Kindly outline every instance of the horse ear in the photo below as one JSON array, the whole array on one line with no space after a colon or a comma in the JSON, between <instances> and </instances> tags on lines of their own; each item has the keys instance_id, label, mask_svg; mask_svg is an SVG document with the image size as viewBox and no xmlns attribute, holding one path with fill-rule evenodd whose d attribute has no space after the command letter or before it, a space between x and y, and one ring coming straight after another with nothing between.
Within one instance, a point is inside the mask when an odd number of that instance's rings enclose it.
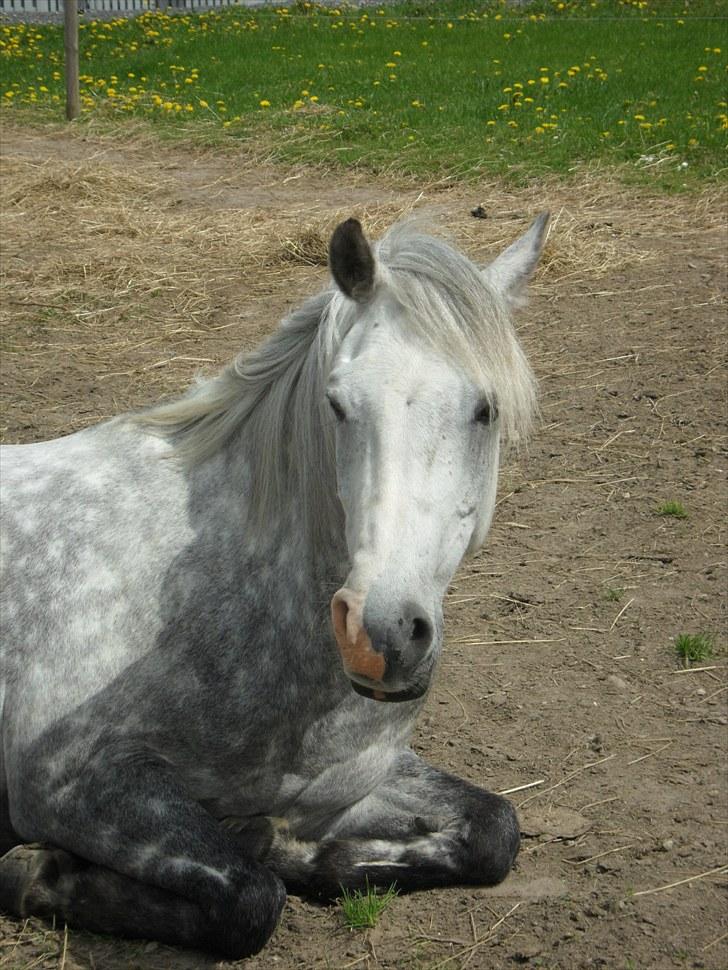
<instances>
[{"instance_id":1,"label":"horse ear","mask_svg":"<svg viewBox=\"0 0 728 970\"><path fill-rule=\"evenodd\" d=\"M514 306L522 306L525 302L525 292L526 286L538 262L547 234L550 212L543 212L536 219L527 232L512 244L483 270L486 280Z\"/></svg>"},{"instance_id":2,"label":"horse ear","mask_svg":"<svg viewBox=\"0 0 728 970\"><path fill-rule=\"evenodd\" d=\"M358 220L351 218L337 226L332 236L329 247L329 264L332 275L337 285L345 295L358 302L366 302L371 296L374 288L375 270L375 259Z\"/></svg>"}]
</instances>

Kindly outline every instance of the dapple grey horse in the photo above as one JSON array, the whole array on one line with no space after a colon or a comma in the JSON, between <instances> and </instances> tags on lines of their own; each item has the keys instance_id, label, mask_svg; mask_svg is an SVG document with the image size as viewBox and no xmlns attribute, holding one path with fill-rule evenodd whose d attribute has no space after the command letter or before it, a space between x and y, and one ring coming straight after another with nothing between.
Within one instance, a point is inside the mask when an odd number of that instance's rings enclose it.
<instances>
[{"instance_id":1,"label":"dapple grey horse","mask_svg":"<svg viewBox=\"0 0 728 970\"><path fill-rule=\"evenodd\" d=\"M482 545L494 510L500 440L524 438L534 411L534 380L509 318L539 257L547 225L547 215L483 270L445 243L400 224L372 249L356 219L341 223L329 244L333 285L291 314L267 342L178 400L49 442L8 447L2 452L3 588L0 670L0 907L13 914L52 917L76 927L203 948L234 959L258 951L273 932L289 889L335 896L343 888L396 884L404 890L456 884L493 884L507 876L520 844L516 814L508 801L428 765L407 746L442 648L444 592L463 556Z\"/></svg>"}]
</instances>

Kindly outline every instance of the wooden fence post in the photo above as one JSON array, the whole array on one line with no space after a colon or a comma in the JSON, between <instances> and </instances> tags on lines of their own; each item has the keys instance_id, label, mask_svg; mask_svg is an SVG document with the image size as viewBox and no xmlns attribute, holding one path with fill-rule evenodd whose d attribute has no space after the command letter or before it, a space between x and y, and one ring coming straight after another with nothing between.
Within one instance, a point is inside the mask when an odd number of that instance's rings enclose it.
<instances>
[{"instance_id":1,"label":"wooden fence post","mask_svg":"<svg viewBox=\"0 0 728 970\"><path fill-rule=\"evenodd\" d=\"M78 0L65 0L64 7L64 38L65 60L66 102L66 116L69 121L75 119L80 112L79 71L79 40L78 17Z\"/></svg>"}]
</instances>

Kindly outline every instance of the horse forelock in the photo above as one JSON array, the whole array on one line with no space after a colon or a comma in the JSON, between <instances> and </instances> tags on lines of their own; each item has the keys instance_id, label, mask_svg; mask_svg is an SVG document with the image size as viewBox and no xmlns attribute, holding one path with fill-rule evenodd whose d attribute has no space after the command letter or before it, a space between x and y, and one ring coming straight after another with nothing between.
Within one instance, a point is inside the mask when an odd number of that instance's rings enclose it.
<instances>
[{"instance_id":1,"label":"horse forelock","mask_svg":"<svg viewBox=\"0 0 728 970\"><path fill-rule=\"evenodd\" d=\"M208 459L241 434L252 479L248 501L260 524L276 520L281 509L294 502L315 549L330 540L332 531L342 531L341 510L336 497L333 426L325 406L324 388L341 342L359 317L362 309L335 289L327 289L306 301L254 352L239 356L213 378L200 381L181 399L151 408L133 418L148 431L166 436L173 446L172 454L190 467ZM375 247L383 283L407 312L402 316L412 337L461 366L498 404L503 439L518 443L527 436L535 409L535 379L516 337L505 302L490 288L476 265L442 240L421 233L415 225L397 223Z\"/></svg>"},{"instance_id":2,"label":"horse forelock","mask_svg":"<svg viewBox=\"0 0 728 970\"><path fill-rule=\"evenodd\" d=\"M441 239L421 233L415 224L405 223L396 224L378 245L378 255L388 271L388 280L395 296L407 311L404 318L413 335L459 366L479 385L486 395L496 400L501 418L501 436L507 444L523 443L528 437L536 410L536 385L535 378L516 335L507 303L488 283L483 272L468 258Z\"/></svg>"}]
</instances>

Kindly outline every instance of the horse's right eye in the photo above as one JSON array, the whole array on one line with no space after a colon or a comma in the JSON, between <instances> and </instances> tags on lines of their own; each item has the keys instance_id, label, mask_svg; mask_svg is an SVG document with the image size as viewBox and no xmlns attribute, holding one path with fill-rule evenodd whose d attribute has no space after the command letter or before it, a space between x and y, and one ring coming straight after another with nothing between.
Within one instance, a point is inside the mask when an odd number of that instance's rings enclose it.
<instances>
[{"instance_id":1,"label":"horse's right eye","mask_svg":"<svg viewBox=\"0 0 728 970\"><path fill-rule=\"evenodd\" d=\"M338 422L344 422L346 419L345 411L338 401L333 396L328 396L328 400L332 410Z\"/></svg>"}]
</instances>

